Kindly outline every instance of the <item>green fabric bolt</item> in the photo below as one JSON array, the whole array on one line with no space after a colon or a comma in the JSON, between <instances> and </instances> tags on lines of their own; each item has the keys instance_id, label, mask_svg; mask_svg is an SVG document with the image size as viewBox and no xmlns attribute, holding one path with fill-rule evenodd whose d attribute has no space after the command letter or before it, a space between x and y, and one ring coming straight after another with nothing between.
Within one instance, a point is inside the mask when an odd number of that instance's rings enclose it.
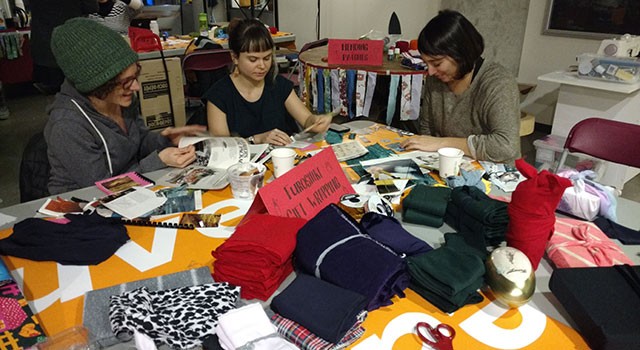
<instances>
[{"instance_id":1,"label":"green fabric bolt","mask_svg":"<svg viewBox=\"0 0 640 350\"><path fill-rule=\"evenodd\" d=\"M507 209L507 203L492 199L475 187L463 186L452 189L451 200L448 205L444 219L446 223L460 232L470 232L483 235L487 245L494 246L504 241L506 229L509 221Z\"/></svg>"},{"instance_id":2,"label":"green fabric bolt","mask_svg":"<svg viewBox=\"0 0 640 350\"><path fill-rule=\"evenodd\" d=\"M454 189L451 194L451 201L462 207L467 214L484 224L493 223L508 223L508 214L506 210L507 204L489 197L483 192L475 187L463 186Z\"/></svg>"},{"instance_id":3,"label":"green fabric bolt","mask_svg":"<svg viewBox=\"0 0 640 350\"><path fill-rule=\"evenodd\" d=\"M447 187L433 187L419 184L413 188L409 194L405 198L402 203L403 211L403 222L419 224L434 227L438 227L442 226L444 222L444 218L451 193L451 189Z\"/></svg>"},{"instance_id":4,"label":"green fabric bolt","mask_svg":"<svg viewBox=\"0 0 640 350\"><path fill-rule=\"evenodd\" d=\"M79 17L71 19L54 29L51 41L51 48L58 64L64 73L66 78L82 93L90 92L117 76L129 66L138 61L138 56L120 34L93 20Z\"/></svg>"},{"instance_id":5,"label":"green fabric bolt","mask_svg":"<svg viewBox=\"0 0 640 350\"><path fill-rule=\"evenodd\" d=\"M482 285L485 271L484 260L486 253L480 251L467 244L462 235L455 233L446 233L444 245L430 252L413 256L407 258L408 269L411 277L412 289L445 312L451 312L468 303L476 303L482 300L482 296L477 291Z\"/></svg>"},{"instance_id":6,"label":"green fabric bolt","mask_svg":"<svg viewBox=\"0 0 640 350\"><path fill-rule=\"evenodd\" d=\"M411 209L405 209L403 212L403 222L411 223L433 227L437 228L441 227L444 223L444 217L441 217L429 214L424 213L417 210Z\"/></svg>"}]
</instances>

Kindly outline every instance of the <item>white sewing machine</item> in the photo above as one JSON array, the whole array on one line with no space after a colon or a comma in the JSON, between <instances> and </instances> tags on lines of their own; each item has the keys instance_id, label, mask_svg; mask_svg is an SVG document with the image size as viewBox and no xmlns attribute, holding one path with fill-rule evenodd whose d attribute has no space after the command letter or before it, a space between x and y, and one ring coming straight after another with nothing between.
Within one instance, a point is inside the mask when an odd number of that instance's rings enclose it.
<instances>
[{"instance_id":1,"label":"white sewing machine","mask_svg":"<svg viewBox=\"0 0 640 350\"><path fill-rule=\"evenodd\" d=\"M639 55L640 51L640 36L636 36L628 34L624 34L620 38L606 39L602 41L598 50L597 54L606 56L623 57L635 57Z\"/></svg>"}]
</instances>

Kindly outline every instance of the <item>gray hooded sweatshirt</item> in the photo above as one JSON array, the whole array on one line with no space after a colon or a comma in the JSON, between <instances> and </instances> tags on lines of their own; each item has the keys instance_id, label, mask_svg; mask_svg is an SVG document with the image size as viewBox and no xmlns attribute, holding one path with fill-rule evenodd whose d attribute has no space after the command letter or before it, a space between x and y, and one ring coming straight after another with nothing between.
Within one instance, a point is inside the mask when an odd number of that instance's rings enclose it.
<instances>
[{"instance_id":1,"label":"gray hooded sweatshirt","mask_svg":"<svg viewBox=\"0 0 640 350\"><path fill-rule=\"evenodd\" d=\"M130 107L123 108L123 115L126 126L126 133L113 121L95 110L88 98L77 91L69 82L65 81L52 104L48 108L49 118L45 127L44 134L48 148L48 157L51 168L48 188L52 195L93 185L96 181L131 171L143 173L160 169L166 166L159 158L158 152L172 145L169 139L148 129L139 115L138 103L135 98ZM108 158L111 160L111 173ZM87 117L92 121L95 127L90 123ZM80 109L86 113L86 118ZM77 107L72 101L77 102Z\"/></svg>"}]
</instances>

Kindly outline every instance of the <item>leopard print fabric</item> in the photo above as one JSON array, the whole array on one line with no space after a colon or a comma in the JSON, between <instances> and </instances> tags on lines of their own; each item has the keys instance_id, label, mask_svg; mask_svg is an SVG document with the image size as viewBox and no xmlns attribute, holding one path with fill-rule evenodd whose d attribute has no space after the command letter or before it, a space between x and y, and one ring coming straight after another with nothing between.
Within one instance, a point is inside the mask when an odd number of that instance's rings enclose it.
<instances>
[{"instance_id":1,"label":"leopard print fabric","mask_svg":"<svg viewBox=\"0 0 640 350\"><path fill-rule=\"evenodd\" d=\"M232 286L225 282L200 285L160 291L149 291L145 286L132 291L110 297L110 304L109 317L113 333L122 341L127 341L131 339L135 330L152 338L156 343L165 344L178 349L185 349L200 345L205 336L214 335L219 316L234 308L240 294L240 287Z\"/></svg>"}]
</instances>

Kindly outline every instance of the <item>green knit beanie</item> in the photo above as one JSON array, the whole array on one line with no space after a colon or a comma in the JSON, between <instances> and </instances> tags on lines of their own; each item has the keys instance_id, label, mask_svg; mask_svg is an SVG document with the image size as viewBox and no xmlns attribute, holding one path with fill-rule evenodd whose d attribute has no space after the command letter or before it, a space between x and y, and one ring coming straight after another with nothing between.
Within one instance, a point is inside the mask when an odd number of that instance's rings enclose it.
<instances>
[{"instance_id":1,"label":"green knit beanie","mask_svg":"<svg viewBox=\"0 0 640 350\"><path fill-rule=\"evenodd\" d=\"M78 91L85 94L101 86L118 75L129 66L138 61L138 56L120 34L93 20L86 18L72 18L54 29L51 42L52 51L59 66L68 80L72 82Z\"/></svg>"}]
</instances>

